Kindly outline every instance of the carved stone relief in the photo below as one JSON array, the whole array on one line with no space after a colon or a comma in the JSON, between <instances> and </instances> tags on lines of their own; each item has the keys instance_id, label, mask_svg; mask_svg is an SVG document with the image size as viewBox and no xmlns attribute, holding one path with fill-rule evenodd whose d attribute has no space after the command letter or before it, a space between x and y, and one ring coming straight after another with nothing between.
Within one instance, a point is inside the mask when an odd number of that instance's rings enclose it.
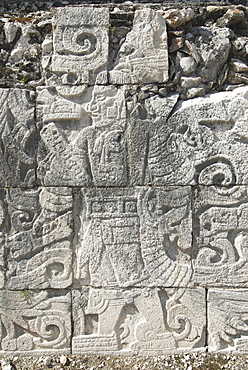
<instances>
[{"instance_id":1,"label":"carved stone relief","mask_svg":"<svg viewBox=\"0 0 248 370\"><path fill-rule=\"evenodd\" d=\"M165 98L155 97L148 98L139 104L130 105L130 129L133 140L131 144L131 157L134 177L130 179L134 184L179 185L201 184L206 185L217 184L225 186L236 184L247 184L247 157L242 154L248 151L247 131L248 97L248 87L242 87L230 92L220 92L201 98L197 98L186 101L180 101L176 104L178 96L174 95Z\"/></svg>"},{"instance_id":2,"label":"carved stone relief","mask_svg":"<svg viewBox=\"0 0 248 370\"><path fill-rule=\"evenodd\" d=\"M34 105L33 96L31 92L25 89L6 89L0 88L0 103L1 107L0 116L0 186L24 186L33 185L35 181L36 153L37 144L36 131L34 119Z\"/></svg>"},{"instance_id":3,"label":"carved stone relief","mask_svg":"<svg viewBox=\"0 0 248 370\"><path fill-rule=\"evenodd\" d=\"M0 307L1 311L0 328L0 337L1 341L0 348L0 354L23 354L21 355L69 352L71 330L70 311L71 300L70 293L63 291L58 292L52 291L36 291L23 290L19 291L0 291Z\"/></svg>"},{"instance_id":4,"label":"carved stone relief","mask_svg":"<svg viewBox=\"0 0 248 370\"><path fill-rule=\"evenodd\" d=\"M81 225L78 234L76 276L81 284L95 286L188 286L192 272L190 258L192 242L191 193L190 187L179 188L175 187L168 188L104 189L83 189L76 203L81 205L79 212Z\"/></svg>"},{"instance_id":5,"label":"carved stone relief","mask_svg":"<svg viewBox=\"0 0 248 370\"><path fill-rule=\"evenodd\" d=\"M194 231L196 247L194 252L196 256L194 263L194 281L199 284L206 286L238 286L243 287L248 285L248 226L247 222L248 216L248 195L246 186L217 187L199 187L195 193L195 204Z\"/></svg>"},{"instance_id":6,"label":"carved stone relief","mask_svg":"<svg viewBox=\"0 0 248 370\"><path fill-rule=\"evenodd\" d=\"M88 186L92 185L103 186L123 186L127 184L127 157L125 128L126 130L126 115L124 95L124 91L113 86L97 86L88 88L84 86L72 87L40 88L38 98L38 110L41 141L39 146L38 161L38 175L43 185L50 186L54 185L61 186Z\"/></svg>"},{"instance_id":7,"label":"carved stone relief","mask_svg":"<svg viewBox=\"0 0 248 370\"><path fill-rule=\"evenodd\" d=\"M54 23L53 52L51 66L51 71L57 73L60 78L60 82L67 84L79 84L90 83L105 84L107 80L108 44L109 14L108 8L80 7L66 8L68 9L60 9L57 13Z\"/></svg>"},{"instance_id":8,"label":"carved stone relief","mask_svg":"<svg viewBox=\"0 0 248 370\"><path fill-rule=\"evenodd\" d=\"M168 60L167 39L166 24L165 20L162 16L161 12L150 9L143 9L141 10L136 10L134 18L132 30L127 34L124 42L120 48L115 67L110 72L110 82L114 84L131 84L165 82L168 80Z\"/></svg>"},{"instance_id":9,"label":"carved stone relief","mask_svg":"<svg viewBox=\"0 0 248 370\"><path fill-rule=\"evenodd\" d=\"M72 192L70 188L40 188L27 190L17 189L8 189L7 195L9 230L6 237L7 258L6 287L15 290L29 289L64 288L68 287L72 282L72 268L71 264L72 252L71 248L72 230Z\"/></svg>"},{"instance_id":10,"label":"carved stone relief","mask_svg":"<svg viewBox=\"0 0 248 370\"><path fill-rule=\"evenodd\" d=\"M204 346L205 330L205 293L202 288L188 289L179 288L163 289L138 288L126 289L107 289L85 288L81 290L73 290L73 317L76 329L72 341L73 353L95 353L114 354L119 353L132 355L137 354L153 355L161 352L165 353L193 349L198 349Z\"/></svg>"},{"instance_id":11,"label":"carved stone relief","mask_svg":"<svg viewBox=\"0 0 248 370\"><path fill-rule=\"evenodd\" d=\"M209 320L208 324L209 334L209 350L212 351L229 350L236 351L240 353L247 352L248 338L248 327L247 323L248 309L247 311L248 303L248 289L228 289L210 289L208 295L208 300Z\"/></svg>"},{"instance_id":12,"label":"carved stone relief","mask_svg":"<svg viewBox=\"0 0 248 370\"><path fill-rule=\"evenodd\" d=\"M224 19L214 26L215 7L204 7L200 16L192 9L164 9L168 6L146 6L126 4L120 6L96 5L59 8L35 18L0 19L0 83L0 118L0 355L58 353L154 355L191 351L217 350L245 352L248 348L248 118L248 67L244 62L248 41L240 36L225 20L225 7L221 7ZM2 78L9 69L19 75L5 84ZM248 22L240 23L239 32L246 32ZM210 23L195 27L204 19ZM26 78L28 69L33 77Z\"/></svg>"}]
</instances>

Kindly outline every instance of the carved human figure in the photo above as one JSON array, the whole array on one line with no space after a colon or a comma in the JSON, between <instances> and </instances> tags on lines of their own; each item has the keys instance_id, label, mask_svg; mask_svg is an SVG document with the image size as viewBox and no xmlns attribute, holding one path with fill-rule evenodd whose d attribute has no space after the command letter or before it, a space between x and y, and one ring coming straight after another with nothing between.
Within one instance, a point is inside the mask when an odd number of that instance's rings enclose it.
<instances>
[{"instance_id":1,"label":"carved human figure","mask_svg":"<svg viewBox=\"0 0 248 370\"><path fill-rule=\"evenodd\" d=\"M86 106L86 111L90 116L93 124L80 131L75 145L78 150L80 157L84 159L82 171L84 171L86 177L88 177L88 181L92 182L96 185L107 186L122 186L127 184L126 145L124 133L125 127L125 106L123 90L118 90L112 86L107 87L95 86L92 92L92 96L91 100Z\"/></svg>"},{"instance_id":2,"label":"carved human figure","mask_svg":"<svg viewBox=\"0 0 248 370\"><path fill-rule=\"evenodd\" d=\"M96 86L91 88L73 89L59 88L54 91L47 89L40 89L39 100L41 112L42 126L40 133L42 140L40 147L40 156L38 172L45 185L88 186L92 184L100 186L124 186L127 182L126 147L125 134L125 106L123 90L112 86ZM44 150L41 145L45 146Z\"/></svg>"}]
</instances>

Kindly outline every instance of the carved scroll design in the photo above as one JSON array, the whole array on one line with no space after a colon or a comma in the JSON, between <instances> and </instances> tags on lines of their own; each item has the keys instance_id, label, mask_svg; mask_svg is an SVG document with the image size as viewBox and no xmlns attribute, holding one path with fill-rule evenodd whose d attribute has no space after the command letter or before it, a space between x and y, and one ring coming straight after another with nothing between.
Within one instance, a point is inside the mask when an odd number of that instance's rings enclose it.
<instances>
[{"instance_id":1,"label":"carved scroll design","mask_svg":"<svg viewBox=\"0 0 248 370\"><path fill-rule=\"evenodd\" d=\"M51 298L49 298L48 293L44 291L38 292L25 290L21 291L0 291L1 300L0 313L0 327L1 349L7 352L28 353L26 352L40 351L56 349L65 349L69 347L70 329L70 321L68 311L70 304L70 300L68 295Z\"/></svg>"}]
</instances>

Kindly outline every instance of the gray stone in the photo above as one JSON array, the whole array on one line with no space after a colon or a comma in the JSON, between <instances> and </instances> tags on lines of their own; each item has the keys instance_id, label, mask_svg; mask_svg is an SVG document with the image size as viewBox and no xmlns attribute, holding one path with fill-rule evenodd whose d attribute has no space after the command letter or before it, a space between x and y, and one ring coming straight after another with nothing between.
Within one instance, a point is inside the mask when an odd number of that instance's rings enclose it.
<instances>
[{"instance_id":1,"label":"gray stone","mask_svg":"<svg viewBox=\"0 0 248 370\"><path fill-rule=\"evenodd\" d=\"M243 287L248 285L248 252L247 248L248 236L247 226L248 208L248 195L246 186L234 186L225 187L201 187L196 191L194 208L195 216L194 228L195 242L194 274L193 281L198 284L210 286L229 286L233 287L238 286ZM216 173L216 177L222 175Z\"/></svg>"},{"instance_id":2,"label":"gray stone","mask_svg":"<svg viewBox=\"0 0 248 370\"><path fill-rule=\"evenodd\" d=\"M15 43L14 47L11 51L8 61L11 65L21 62L23 63L23 59L26 54L31 52L32 55L33 42L32 44L31 39L34 36L40 38L41 38L41 35L37 28L33 24L19 23L19 25L21 29L21 35L17 42ZM10 34L9 37L10 37L14 36Z\"/></svg>"},{"instance_id":3,"label":"gray stone","mask_svg":"<svg viewBox=\"0 0 248 370\"><path fill-rule=\"evenodd\" d=\"M61 355L59 361L61 365L65 366L66 365L68 360L66 356L65 355Z\"/></svg>"},{"instance_id":4,"label":"gray stone","mask_svg":"<svg viewBox=\"0 0 248 370\"><path fill-rule=\"evenodd\" d=\"M248 183L247 172L247 157L242 154L247 152L247 114L248 110L247 87L242 87L229 92L222 92L186 101L177 101L177 95L166 98L153 97L145 100L144 104L136 105L134 110L130 112L131 154L131 180L133 184L179 185L200 184L209 185L213 184L226 186L238 184L244 184ZM174 107L173 114L170 113Z\"/></svg>"},{"instance_id":5,"label":"gray stone","mask_svg":"<svg viewBox=\"0 0 248 370\"><path fill-rule=\"evenodd\" d=\"M73 291L73 315L75 331L72 341L72 353L89 354L96 353L114 355L118 354L139 355L152 355L186 351L192 349L203 349L205 333L205 293L202 288L188 289L177 288L173 289L154 289L146 288L120 289L105 289L87 288Z\"/></svg>"},{"instance_id":6,"label":"gray stone","mask_svg":"<svg viewBox=\"0 0 248 370\"><path fill-rule=\"evenodd\" d=\"M16 291L0 291L1 321L2 328L4 328L1 339L0 350L2 356L4 353L25 355L30 354L46 354L66 352L69 351L71 329L70 311L71 301L70 293L63 291L58 292L54 291L38 291L40 292L26 290Z\"/></svg>"},{"instance_id":7,"label":"gray stone","mask_svg":"<svg viewBox=\"0 0 248 370\"><path fill-rule=\"evenodd\" d=\"M235 72L247 72L248 70L248 65L242 61L237 59L231 59L231 65Z\"/></svg>"},{"instance_id":8,"label":"gray stone","mask_svg":"<svg viewBox=\"0 0 248 370\"><path fill-rule=\"evenodd\" d=\"M34 108L33 97L30 91L23 89L0 89L0 104L1 102L0 122L0 186L17 186L32 185L35 180L36 154L37 143L35 122L34 121Z\"/></svg>"},{"instance_id":9,"label":"gray stone","mask_svg":"<svg viewBox=\"0 0 248 370\"><path fill-rule=\"evenodd\" d=\"M54 47L51 66L51 71L60 74L74 74L77 84L88 83L106 84L107 80L107 74L106 70L108 58L108 39L109 17L109 12L107 8L81 7L68 7L59 9L54 20L54 32L53 45ZM70 83L67 78L67 83Z\"/></svg>"},{"instance_id":10,"label":"gray stone","mask_svg":"<svg viewBox=\"0 0 248 370\"><path fill-rule=\"evenodd\" d=\"M197 88L191 87L193 88L189 88L186 92L186 97L187 99L191 99L199 96L204 96L206 91L205 90L203 87L199 87Z\"/></svg>"},{"instance_id":11,"label":"gray stone","mask_svg":"<svg viewBox=\"0 0 248 370\"><path fill-rule=\"evenodd\" d=\"M217 20L217 24L222 27L227 27L236 25L238 22L239 24L244 20L245 16L245 12L243 10L235 8L229 8L223 16Z\"/></svg>"},{"instance_id":12,"label":"gray stone","mask_svg":"<svg viewBox=\"0 0 248 370\"><path fill-rule=\"evenodd\" d=\"M6 22L4 25L4 30L5 34L6 42L9 43L13 42L16 36L18 29L18 28L14 23L10 22Z\"/></svg>"},{"instance_id":13,"label":"gray stone","mask_svg":"<svg viewBox=\"0 0 248 370\"><path fill-rule=\"evenodd\" d=\"M1 366L2 370L14 370L14 368L11 363L10 360L6 359L2 359L1 362Z\"/></svg>"},{"instance_id":14,"label":"gray stone","mask_svg":"<svg viewBox=\"0 0 248 370\"><path fill-rule=\"evenodd\" d=\"M127 34L124 42L119 51L116 64L110 72L110 82L114 84L136 84L141 83L166 82L168 79L168 56L167 41L166 24L160 12L150 9L142 9L140 10L136 10L132 30Z\"/></svg>"},{"instance_id":15,"label":"gray stone","mask_svg":"<svg viewBox=\"0 0 248 370\"><path fill-rule=\"evenodd\" d=\"M51 365L52 359L50 356L46 356L48 357L45 357L43 362L45 366L47 366Z\"/></svg>"},{"instance_id":16,"label":"gray stone","mask_svg":"<svg viewBox=\"0 0 248 370\"><path fill-rule=\"evenodd\" d=\"M247 353L248 343L248 327L247 323L248 305L248 289L210 289L208 295L208 315L209 319L208 322L209 340L208 347L210 351L233 351L241 353Z\"/></svg>"},{"instance_id":17,"label":"gray stone","mask_svg":"<svg viewBox=\"0 0 248 370\"><path fill-rule=\"evenodd\" d=\"M38 174L43 184L47 186L88 186L92 184L99 186L123 186L127 184L127 165L126 136L125 132L126 126L126 116L124 90L111 86L95 86L94 88L61 86L57 88L39 88L38 103L38 115L41 139L39 146L38 169Z\"/></svg>"},{"instance_id":18,"label":"gray stone","mask_svg":"<svg viewBox=\"0 0 248 370\"><path fill-rule=\"evenodd\" d=\"M199 77L181 77L181 87L186 88L195 87L200 85L201 83L201 78Z\"/></svg>"},{"instance_id":19,"label":"gray stone","mask_svg":"<svg viewBox=\"0 0 248 370\"><path fill-rule=\"evenodd\" d=\"M72 193L70 188L61 188L54 188L30 189L25 190L19 189L9 189L7 192L7 197L9 225L6 242L8 251L7 256L7 280L6 284L7 288L18 290L25 289L67 288L72 282L72 268L71 264L72 254L71 246L72 232Z\"/></svg>"},{"instance_id":20,"label":"gray stone","mask_svg":"<svg viewBox=\"0 0 248 370\"><path fill-rule=\"evenodd\" d=\"M194 18L195 14L194 10L192 8L189 8L185 9L170 9L164 12L163 16L168 24L168 25L174 29L180 26Z\"/></svg>"},{"instance_id":21,"label":"gray stone","mask_svg":"<svg viewBox=\"0 0 248 370\"><path fill-rule=\"evenodd\" d=\"M131 286L162 286L169 287L188 286L192 272L190 257L192 241L191 194L191 187L167 187L169 188L101 189L84 189L76 202L81 206L77 212L81 220L78 235L76 257L75 276L80 284L86 285L112 287L118 286L122 287Z\"/></svg>"},{"instance_id":22,"label":"gray stone","mask_svg":"<svg viewBox=\"0 0 248 370\"><path fill-rule=\"evenodd\" d=\"M181 69L183 74L187 76L195 72L196 68L197 68L197 64L193 58L191 57L180 57L179 60L179 65Z\"/></svg>"},{"instance_id":23,"label":"gray stone","mask_svg":"<svg viewBox=\"0 0 248 370\"><path fill-rule=\"evenodd\" d=\"M231 31L227 28L219 28L215 26L211 27L197 27L193 28L194 41L193 44L200 58L198 68L198 72L197 74L201 77L203 82L212 82L216 81L218 74L222 67L227 61L231 45L229 38L231 37Z\"/></svg>"}]
</instances>

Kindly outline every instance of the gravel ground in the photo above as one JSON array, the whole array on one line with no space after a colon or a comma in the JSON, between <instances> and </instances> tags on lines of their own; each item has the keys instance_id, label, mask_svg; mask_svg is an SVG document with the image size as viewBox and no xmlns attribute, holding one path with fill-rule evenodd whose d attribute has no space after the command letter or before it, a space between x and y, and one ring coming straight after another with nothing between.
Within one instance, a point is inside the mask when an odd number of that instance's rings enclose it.
<instances>
[{"instance_id":1,"label":"gravel ground","mask_svg":"<svg viewBox=\"0 0 248 370\"><path fill-rule=\"evenodd\" d=\"M158 370L163 369L186 370L192 370L196 369L203 370L217 370L222 369L243 370L248 369L248 355L218 354L194 353L196 354L191 354L164 356L142 357L138 356L130 357L87 356L71 355L32 357L28 357L16 356L12 358L1 360L1 366L2 370L36 370L40 369L47 370L51 369L58 370L93 370L100 369L113 370L117 369L126 370L140 370L151 369Z\"/></svg>"}]
</instances>

